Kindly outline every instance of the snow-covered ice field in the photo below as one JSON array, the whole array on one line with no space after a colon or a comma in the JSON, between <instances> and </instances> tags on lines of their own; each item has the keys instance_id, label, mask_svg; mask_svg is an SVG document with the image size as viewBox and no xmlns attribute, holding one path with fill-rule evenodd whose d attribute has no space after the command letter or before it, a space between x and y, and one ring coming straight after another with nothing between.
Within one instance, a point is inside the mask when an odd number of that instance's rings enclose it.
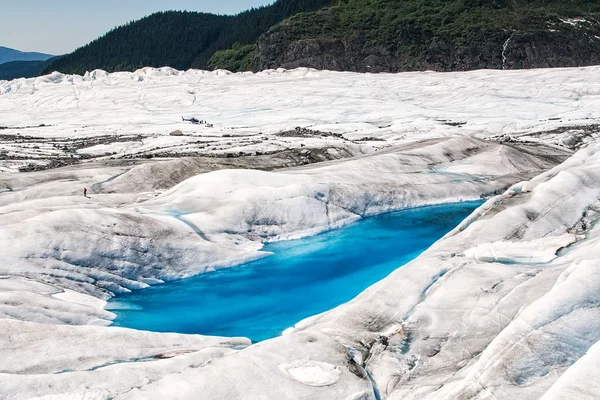
<instances>
[{"instance_id":1,"label":"snow-covered ice field","mask_svg":"<svg viewBox=\"0 0 600 400\"><path fill-rule=\"evenodd\" d=\"M133 73L92 72L83 77L58 74L0 83L0 382L0 397L59 399L199 398L212 399L537 399L598 398L600 319L600 229L596 223L600 210L600 67L568 69L447 73L359 74L296 69L243 74L147 68ZM260 257L263 242L311 235L370 215L414 206L483 198L490 199L454 230L417 258L346 304L301 322L277 338L253 345L246 339L144 332L108 326L114 315L103 307L110 296ZM194 125L181 120L191 116L207 122Z\"/></svg>"},{"instance_id":2,"label":"snow-covered ice field","mask_svg":"<svg viewBox=\"0 0 600 400\"><path fill-rule=\"evenodd\" d=\"M237 156L287 151L306 162L366 153L404 141L452 135L478 135L484 137L504 135L576 147L597 137L597 126L590 133L581 128L597 122L598 68L519 71L477 71L446 75L429 72L394 74L362 74L296 69L232 75L224 71L212 72L146 68L136 72L108 74L102 71L95 71L82 77L56 73L43 77L0 82L0 127L11 128L0 131L0 171L46 165L52 160L66 164L79 160L102 159L133 159L182 155ZM315 157L297 152L302 145L305 149L331 147L334 154ZM306 128L331 135L276 135L297 127ZM194 117L206 123L195 125L182 121L182 117ZM168 136L178 129L184 136ZM552 131L540 139L538 133Z\"/></svg>"}]
</instances>

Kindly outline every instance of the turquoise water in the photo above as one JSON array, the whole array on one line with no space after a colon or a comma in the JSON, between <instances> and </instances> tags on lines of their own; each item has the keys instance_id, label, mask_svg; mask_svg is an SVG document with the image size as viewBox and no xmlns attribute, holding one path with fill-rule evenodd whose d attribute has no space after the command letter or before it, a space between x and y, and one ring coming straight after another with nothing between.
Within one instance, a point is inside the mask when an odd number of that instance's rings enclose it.
<instances>
[{"instance_id":1,"label":"turquoise water","mask_svg":"<svg viewBox=\"0 0 600 400\"><path fill-rule=\"evenodd\" d=\"M252 262L156 286L115 297L109 303L108 308L125 308L112 310L118 315L113 325L152 331L190 333L225 336L244 336L258 342L278 335L285 329L305 318L330 309L350 300L369 286L385 277L394 270L412 260L469 215L481 202L465 202L405 210L367 218L341 228L303 239L266 244L264 250L274 254Z\"/></svg>"}]
</instances>

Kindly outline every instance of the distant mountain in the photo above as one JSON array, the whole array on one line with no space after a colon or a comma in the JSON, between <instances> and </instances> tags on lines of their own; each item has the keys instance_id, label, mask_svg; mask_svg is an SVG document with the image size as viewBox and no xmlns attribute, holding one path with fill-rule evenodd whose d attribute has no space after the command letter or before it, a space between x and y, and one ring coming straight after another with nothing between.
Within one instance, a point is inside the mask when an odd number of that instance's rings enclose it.
<instances>
[{"instance_id":1,"label":"distant mountain","mask_svg":"<svg viewBox=\"0 0 600 400\"><path fill-rule=\"evenodd\" d=\"M200 68L207 68L209 59L217 51L239 45L245 45L255 43L261 35L271 27L284 19L302 12L312 11L333 3L334 0L279 0L271 5L252 9L233 16L219 15L206 13L174 11L160 12L116 28L99 38L52 63L45 71L49 73L55 70L65 73L76 73L81 74L97 68L109 71L126 70L130 71L147 66L159 67L168 66L179 69Z\"/></svg>"},{"instance_id":2,"label":"distant mountain","mask_svg":"<svg viewBox=\"0 0 600 400\"><path fill-rule=\"evenodd\" d=\"M0 46L0 64L15 61L45 61L55 56L42 53L32 52L23 52L13 49L5 47Z\"/></svg>"},{"instance_id":3,"label":"distant mountain","mask_svg":"<svg viewBox=\"0 0 600 400\"><path fill-rule=\"evenodd\" d=\"M10 80L18 78L27 78L39 76L50 64L59 57L53 57L45 61L14 61L0 64L0 80Z\"/></svg>"}]
</instances>

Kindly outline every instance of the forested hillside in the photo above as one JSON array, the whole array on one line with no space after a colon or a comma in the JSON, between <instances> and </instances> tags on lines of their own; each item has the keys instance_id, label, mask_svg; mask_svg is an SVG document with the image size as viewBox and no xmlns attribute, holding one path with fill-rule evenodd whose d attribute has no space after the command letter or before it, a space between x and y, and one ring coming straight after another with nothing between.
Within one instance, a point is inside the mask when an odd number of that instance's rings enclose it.
<instances>
[{"instance_id":1,"label":"forested hillside","mask_svg":"<svg viewBox=\"0 0 600 400\"><path fill-rule=\"evenodd\" d=\"M271 5L249 10L234 16L226 16L204 13L172 11L160 12L116 28L99 38L56 61L47 68L46 73L56 70L66 73L81 73L98 68L109 71L132 70L146 66L170 66L177 69L198 68L206 68L209 59L218 50L230 48L235 44L248 44L256 42L261 34L282 20L303 11L311 11L332 3L332 0L280 0Z\"/></svg>"},{"instance_id":2,"label":"forested hillside","mask_svg":"<svg viewBox=\"0 0 600 400\"><path fill-rule=\"evenodd\" d=\"M46 71L57 70L68 73L79 73L98 68L109 71L132 70L145 66L170 66L178 69L197 68L221 68L237 71L283 67L290 68L302 66L323 69L368 72L419 70L428 69L442 71L488 68L505 69L543 67L578 66L600 64L600 2L596 0L280 0L272 5L229 16L187 12L166 12L158 13L115 29L100 38L53 63Z\"/></svg>"},{"instance_id":3,"label":"forested hillside","mask_svg":"<svg viewBox=\"0 0 600 400\"><path fill-rule=\"evenodd\" d=\"M323 69L379 72L429 69L443 71L485 68L520 68L574 66L600 64L600 3L596 0L347 0L337 2L334 6L309 13L299 14L271 28L259 41L252 59L255 63L253 69L306 66ZM218 52L213 59L218 60L224 58ZM229 59L235 59L235 54L229 54Z\"/></svg>"},{"instance_id":4,"label":"forested hillside","mask_svg":"<svg viewBox=\"0 0 600 400\"><path fill-rule=\"evenodd\" d=\"M52 58L45 61L14 61L0 64L0 80L11 80L17 78L26 78L39 76L56 58Z\"/></svg>"}]
</instances>

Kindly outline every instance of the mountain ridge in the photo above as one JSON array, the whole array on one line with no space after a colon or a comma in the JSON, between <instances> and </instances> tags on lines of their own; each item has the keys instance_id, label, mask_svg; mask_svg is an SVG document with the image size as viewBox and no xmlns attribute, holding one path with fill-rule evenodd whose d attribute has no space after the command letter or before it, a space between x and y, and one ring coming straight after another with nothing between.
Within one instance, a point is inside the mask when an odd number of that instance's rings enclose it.
<instances>
[{"instance_id":1,"label":"mountain ridge","mask_svg":"<svg viewBox=\"0 0 600 400\"><path fill-rule=\"evenodd\" d=\"M11 48L0 46L0 65L8 62L19 61L45 61L55 56L53 55L36 52L25 52Z\"/></svg>"}]
</instances>

